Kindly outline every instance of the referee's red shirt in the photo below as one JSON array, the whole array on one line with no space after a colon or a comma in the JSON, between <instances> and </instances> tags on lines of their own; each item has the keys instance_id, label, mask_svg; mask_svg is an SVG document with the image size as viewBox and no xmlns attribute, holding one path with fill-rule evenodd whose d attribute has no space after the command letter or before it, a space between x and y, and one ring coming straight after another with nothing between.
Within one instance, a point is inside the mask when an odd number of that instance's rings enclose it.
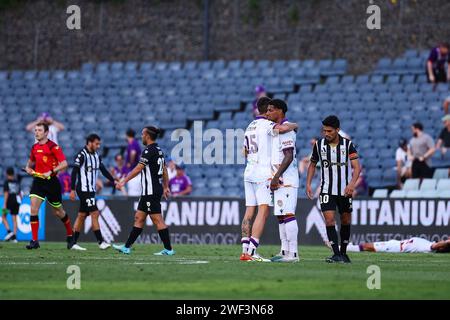
<instances>
[{"instance_id":1,"label":"referee's red shirt","mask_svg":"<svg viewBox=\"0 0 450 320\"><path fill-rule=\"evenodd\" d=\"M50 140L49 140L44 144L35 143L31 149L30 157L30 161L35 162L35 168L34 170L38 173L42 174L52 170L60 163L66 159L61 148L57 144ZM57 174L53 174L54 177Z\"/></svg>"}]
</instances>

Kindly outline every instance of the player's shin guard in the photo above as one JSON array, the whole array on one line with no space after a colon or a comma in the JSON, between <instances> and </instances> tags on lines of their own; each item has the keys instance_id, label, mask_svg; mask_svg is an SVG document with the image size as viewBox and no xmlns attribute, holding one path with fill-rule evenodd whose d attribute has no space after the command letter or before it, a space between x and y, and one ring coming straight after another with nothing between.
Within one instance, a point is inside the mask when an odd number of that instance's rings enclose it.
<instances>
[{"instance_id":1,"label":"player's shin guard","mask_svg":"<svg viewBox=\"0 0 450 320\"><path fill-rule=\"evenodd\" d=\"M250 237L250 242L249 246L248 253L252 256L256 254L256 249L258 248L259 244L259 239L252 237Z\"/></svg>"},{"instance_id":2,"label":"player's shin guard","mask_svg":"<svg viewBox=\"0 0 450 320\"><path fill-rule=\"evenodd\" d=\"M104 241L102 236L101 231L100 229L96 230L93 231L98 243L99 244L100 244Z\"/></svg>"},{"instance_id":3,"label":"player's shin guard","mask_svg":"<svg viewBox=\"0 0 450 320\"><path fill-rule=\"evenodd\" d=\"M281 251L282 255L285 255L289 250L289 244L286 231L286 226L284 220L279 220L279 231L281 243Z\"/></svg>"},{"instance_id":4,"label":"player's shin guard","mask_svg":"<svg viewBox=\"0 0 450 320\"><path fill-rule=\"evenodd\" d=\"M37 241L38 239L39 221L39 217L37 215L35 216L32 215L30 218L30 221L32 233L32 239L33 241Z\"/></svg>"},{"instance_id":5,"label":"player's shin guard","mask_svg":"<svg viewBox=\"0 0 450 320\"><path fill-rule=\"evenodd\" d=\"M346 254L349 241L350 237L350 225L341 225L340 231L341 245L340 250L341 254Z\"/></svg>"},{"instance_id":6,"label":"player's shin guard","mask_svg":"<svg viewBox=\"0 0 450 320\"><path fill-rule=\"evenodd\" d=\"M327 234L331 247L332 245L333 253L336 255L340 255L337 232L336 231L335 226L327 226L326 229Z\"/></svg>"},{"instance_id":7,"label":"player's shin guard","mask_svg":"<svg viewBox=\"0 0 450 320\"><path fill-rule=\"evenodd\" d=\"M125 246L126 248L130 248L134 243L141 233L143 229L134 226L130 233L130 234L126 242Z\"/></svg>"},{"instance_id":8,"label":"player's shin guard","mask_svg":"<svg viewBox=\"0 0 450 320\"><path fill-rule=\"evenodd\" d=\"M298 225L295 217L289 217L284 220L285 224L286 233L289 246L289 253L290 257L296 258L298 255Z\"/></svg>"},{"instance_id":9,"label":"player's shin guard","mask_svg":"<svg viewBox=\"0 0 450 320\"><path fill-rule=\"evenodd\" d=\"M167 228L163 229L158 231L158 232L161 239L164 245L164 248L168 250L172 250L172 246L171 246L169 230L170 229Z\"/></svg>"},{"instance_id":10,"label":"player's shin guard","mask_svg":"<svg viewBox=\"0 0 450 320\"><path fill-rule=\"evenodd\" d=\"M66 235L71 238L73 230L72 232L71 222L69 217L66 213L65 215L61 220L63 223L66 229Z\"/></svg>"},{"instance_id":11,"label":"player's shin guard","mask_svg":"<svg viewBox=\"0 0 450 320\"><path fill-rule=\"evenodd\" d=\"M248 253L249 246L250 240L248 237L242 237L241 239L242 249L242 253L244 253L244 254Z\"/></svg>"}]
</instances>

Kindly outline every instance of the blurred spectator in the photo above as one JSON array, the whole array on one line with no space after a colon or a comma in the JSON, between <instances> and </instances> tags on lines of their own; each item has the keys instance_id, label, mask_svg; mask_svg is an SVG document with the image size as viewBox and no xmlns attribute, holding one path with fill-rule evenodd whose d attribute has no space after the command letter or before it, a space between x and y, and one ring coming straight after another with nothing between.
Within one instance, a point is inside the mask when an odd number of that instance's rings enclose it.
<instances>
[{"instance_id":1,"label":"blurred spectator","mask_svg":"<svg viewBox=\"0 0 450 320\"><path fill-rule=\"evenodd\" d=\"M169 181L169 187L172 195L176 197L177 196L181 196L190 194L192 191L192 184L190 178L185 174L184 167L183 165L176 165L176 176Z\"/></svg>"},{"instance_id":2,"label":"blurred spectator","mask_svg":"<svg viewBox=\"0 0 450 320\"><path fill-rule=\"evenodd\" d=\"M433 48L430 53L429 57L427 61L427 68L426 73L428 78L428 82L434 83L443 82L448 82L448 74L450 74L450 65L446 68L446 64L450 62L449 47L449 43L442 43L437 47Z\"/></svg>"},{"instance_id":3,"label":"blurred spectator","mask_svg":"<svg viewBox=\"0 0 450 320\"><path fill-rule=\"evenodd\" d=\"M133 170L138 163L141 152L141 149L139 143L135 138L135 131L132 129L128 129L126 133L127 146L126 153L126 166L129 171ZM129 197L130 196L140 196L141 193L140 174L128 182L127 187Z\"/></svg>"},{"instance_id":4,"label":"blurred spectator","mask_svg":"<svg viewBox=\"0 0 450 320\"><path fill-rule=\"evenodd\" d=\"M67 169L62 169L58 174L58 178L61 185L61 193L64 195L69 195L71 191L71 176L67 171Z\"/></svg>"},{"instance_id":5,"label":"blurred spectator","mask_svg":"<svg viewBox=\"0 0 450 320\"><path fill-rule=\"evenodd\" d=\"M16 238L18 225L17 222L17 216L19 212L21 200L21 196L20 185L19 180L16 179L14 169L10 166L6 171L6 179L3 186L3 205L1 217L1 220L6 230L6 235L4 239L6 241L10 241L17 242ZM13 225L12 231L7 219L8 212L10 214L12 219Z\"/></svg>"},{"instance_id":6,"label":"blurred spectator","mask_svg":"<svg viewBox=\"0 0 450 320\"><path fill-rule=\"evenodd\" d=\"M300 160L299 169L300 174L303 174L307 169L309 167L311 155L312 155L312 151L310 154L304 157ZM310 140L311 151L313 149L315 144L320 138L321 137L315 137Z\"/></svg>"},{"instance_id":7,"label":"blurred spectator","mask_svg":"<svg viewBox=\"0 0 450 320\"><path fill-rule=\"evenodd\" d=\"M26 125L26 130L32 132L33 132L36 125L37 124L41 122L47 123L49 127L48 139L58 144L58 132L63 131L65 128L63 124L53 119L49 113L45 112L44 112L35 120Z\"/></svg>"},{"instance_id":8,"label":"blurred spectator","mask_svg":"<svg viewBox=\"0 0 450 320\"><path fill-rule=\"evenodd\" d=\"M170 180L175 177L177 173L176 170L176 164L174 160L170 157L167 157L167 166L168 176L169 180Z\"/></svg>"},{"instance_id":9,"label":"blurred spectator","mask_svg":"<svg viewBox=\"0 0 450 320\"><path fill-rule=\"evenodd\" d=\"M129 170L125 164L124 157L120 154L116 154L115 159L114 157L115 163L115 164L110 170L114 178L121 179L125 177L129 172ZM122 188L121 192L123 195L127 195L127 193L126 188ZM113 189L114 194L116 189Z\"/></svg>"},{"instance_id":10,"label":"blurred spectator","mask_svg":"<svg viewBox=\"0 0 450 320\"><path fill-rule=\"evenodd\" d=\"M257 117L259 114L257 106L257 100L262 97L267 97L266 89L261 85L259 85L255 87L255 94L256 96L253 102L253 113L254 117Z\"/></svg>"},{"instance_id":11,"label":"blurred spectator","mask_svg":"<svg viewBox=\"0 0 450 320\"><path fill-rule=\"evenodd\" d=\"M444 113L447 114L448 114L450 103L450 96L448 96L444 101L443 105Z\"/></svg>"},{"instance_id":12,"label":"blurred spectator","mask_svg":"<svg viewBox=\"0 0 450 320\"><path fill-rule=\"evenodd\" d=\"M402 138L399 142L399 146L396 151L395 159L396 159L397 180L397 184L400 189L402 188L404 181L412 176L411 167L412 163L411 162L411 155L408 146L407 140Z\"/></svg>"},{"instance_id":13,"label":"blurred spectator","mask_svg":"<svg viewBox=\"0 0 450 320\"><path fill-rule=\"evenodd\" d=\"M441 119L444 123L444 127L441 132L439 136L438 140L436 144L436 150L440 149L442 155L445 155L450 147L450 115L448 114Z\"/></svg>"},{"instance_id":14,"label":"blurred spectator","mask_svg":"<svg viewBox=\"0 0 450 320\"><path fill-rule=\"evenodd\" d=\"M435 151L434 142L431 136L423 132L423 125L420 123L414 123L412 126L413 139L412 137L409 144L410 146L410 150L412 157L412 178L431 178L433 174L433 170L431 168L431 158Z\"/></svg>"}]
</instances>

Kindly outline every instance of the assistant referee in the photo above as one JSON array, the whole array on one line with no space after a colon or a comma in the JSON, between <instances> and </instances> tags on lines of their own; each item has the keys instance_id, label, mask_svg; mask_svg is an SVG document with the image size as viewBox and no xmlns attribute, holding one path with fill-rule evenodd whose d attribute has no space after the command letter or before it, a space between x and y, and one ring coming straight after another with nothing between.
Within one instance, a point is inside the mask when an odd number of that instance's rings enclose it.
<instances>
[{"instance_id":1,"label":"assistant referee","mask_svg":"<svg viewBox=\"0 0 450 320\"><path fill-rule=\"evenodd\" d=\"M59 146L48 138L49 128L46 123L38 123L35 127L35 134L36 142L31 149L30 157L27 163L25 170L28 174L34 177L30 193L31 205L31 215L30 220L32 232L32 239L26 249L37 249L40 247L38 239L39 221L38 213L41 205L46 199L52 207L55 215L60 218L64 225L66 230L67 240L67 247L69 250L72 245L72 229L70 219L62 207L61 186L56 176L59 171L65 169L68 165L64 154Z\"/></svg>"}]
</instances>

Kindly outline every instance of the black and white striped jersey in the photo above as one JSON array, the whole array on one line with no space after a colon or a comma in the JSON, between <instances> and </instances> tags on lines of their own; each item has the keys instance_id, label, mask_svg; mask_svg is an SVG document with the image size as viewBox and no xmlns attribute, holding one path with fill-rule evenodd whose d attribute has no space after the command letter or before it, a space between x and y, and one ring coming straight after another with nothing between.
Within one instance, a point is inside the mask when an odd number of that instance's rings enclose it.
<instances>
[{"instance_id":1,"label":"black and white striped jersey","mask_svg":"<svg viewBox=\"0 0 450 320\"><path fill-rule=\"evenodd\" d=\"M149 145L142 151L139 163L145 167L141 172L141 178L142 196L147 196L151 195L162 196L163 192L163 182L162 180L165 161L163 152L156 142Z\"/></svg>"},{"instance_id":2,"label":"black and white striped jersey","mask_svg":"<svg viewBox=\"0 0 450 320\"><path fill-rule=\"evenodd\" d=\"M96 183L98 175L102 162L100 155L96 152L91 154L85 146L78 154L75 159L74 163L74 167L79 168L77 176L77 182L76 187L78 191L87 192L96 192ZM72 181L72 186L74 185L75 181Z\"/></svg>"},{"instance_id":3,"label":"black and white striped jersey","mask_svg":"<svg viewBox=\"0 0 450 320\"><path fill-rule=\"evenodd\" d=\"M339 136L339 142L336 146L331 145L324 139L318 140L313 148L313 152L311 158L311 162L316 163L320 162L321 166L321 193L330 195L345 196L344 192L346 187L351 180L352 174L351 160L354 160L358 158L358 154L354 145L349 139Z\"/></svg>"}]
</instances>

